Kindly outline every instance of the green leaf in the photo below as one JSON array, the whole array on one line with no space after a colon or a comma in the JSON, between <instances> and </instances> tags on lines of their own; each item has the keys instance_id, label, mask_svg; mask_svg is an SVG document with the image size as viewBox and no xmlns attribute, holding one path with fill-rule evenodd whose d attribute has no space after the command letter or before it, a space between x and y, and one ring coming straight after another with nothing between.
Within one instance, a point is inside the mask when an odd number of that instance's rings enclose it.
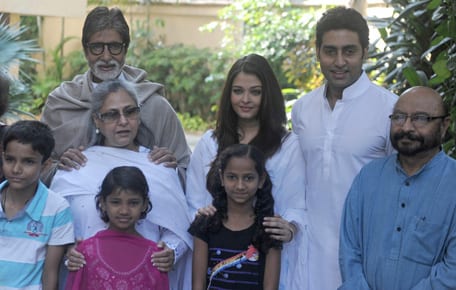
<instances>
[{"instance_id":1,"label":"green leaf","mask_svg":"<svg viewBox=\"0 0 456 290\"><path fill-rule=\"evenodd\" d=\"M437 9L440 5L441 4L441 0L433 0L429 2L426 8L429 10L433 10Z\"/></svg>"},{"instance_id":2,"label":"green leaf","mask_svg":"<svg viewBox=\"0 0 456 290\"><path fill-rule=\"evenodd\" d=\"M436 50L440 49L444 49L450 43L454 42L454 40L448 37L445 37L436 44L430 47L425 51L422 53L421 58L423 59Z\"/></svg>"},{"instance_id":3,"label":"green leaf","mask_svg":"<svg viewBox=\"0 0 456 290\"><path fill-rule=\"evenodd\" d=\"M408 82L411 86L416 86L423 85L419 76L415 69L409 68L411 67L407 67L402 70L402 74L404 75Z\"/></svg>"},{"instance_id":4,"label":"green leaf","mask_svg":"<svg viewBox=\"0 0 456 290\"><path fill-rule=\"evenodd\" d=\"M434 71L438 77L441 77L445 79L449 78L451 76L451 72L447 67L447 61L445 60L440 60L436 62L432 65L433 72Z\"/></svg>"},{"instance_id":5,"label":"green leaf","mask_svg":"<svg viewBox=\"0 0 456 290\"><path fill-rule=\"evenodd\" d=\"M434 86L436 86L442 84L445 80L445 78L441 76L435 75L430 79L429 84L429 85Z\"/></svg>"}]
</instances>

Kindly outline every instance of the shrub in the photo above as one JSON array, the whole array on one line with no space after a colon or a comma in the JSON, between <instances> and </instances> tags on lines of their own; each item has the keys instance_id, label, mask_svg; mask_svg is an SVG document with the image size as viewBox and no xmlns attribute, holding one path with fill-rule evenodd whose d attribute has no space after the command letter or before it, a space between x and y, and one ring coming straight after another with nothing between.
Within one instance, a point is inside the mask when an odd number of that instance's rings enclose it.
<instances>
[{"instance_id":1,"label":"shrub","mask_svg":"<svg viewBox=\"0 0 456 290\"><path fill-rule=\"evenodd\" d=\"M175 45L167 47L159 47L154 49L143 51L142 55L130 55L128 62L139 66L147 71L149 80L164 84L166 89L166 97L170 102L177 112L187 113L191 116L199 116L206 121L210 121L214 119L215 114L213 108L216 104L221 93L225 75L225 64L228 62L225 57L220 56L208 49L199 49L194 47L183 45Z\"/></svg>"},{"instance_id":2,"label":"shrub","mask_svg":"<svg viewBox=\"0 0 456 290\"><path fill-rule=\"evenodd\" d=\"M371 54L378 61L366 69L369 71L373 71L384 79L384 84L400 95L407 87L420 85L432 87L442 95L445 102L449 105L452 119L456 119L456 29L456 1L452 0L389 0L390 5L394 8L393 17L385 19L372 19L373 23L378 27L383 41L386 45L384 50ZM443 148L450 154L455 155L455 140L448 138ZM449 134L454 136L455 132L454 121L449 130Z\"/></svg>"},{"instance_id":3,"label":"shrub","mask_svg":"<svg viewBox=\"0 0 456 290\"><path fill-rule=\"evenodd\" d=\"M33 101L29 94L30 92L26 84L30 76L21 68L26 64L31 64L37 61L31 56L39 50L36 41L24 39L28 31L25 26L10 26L5 22L0 22L0 70L7 75L11 79L11 83L8 102L9 106L8 112L3 117L3 121L7 122L16 120L25 117L30 118L34 116L27 114L27 104L29 104ZM10 68L19 68L19 74L13 77L10 73Z\"/></svg>"},{"instance_id":4,"label":"shrub","mask_svg":"<svg viewBox=\"0 0 456 290\"><path fill-rule=\"evenodd\" d=\"M311 90L321 84L322 78L316 61L314 39L316 19L317 13L312 9L292 5L290 0L236 0L220 11L218 21L206 25L204 29L211 31L218 26L224 33L222 47L228 52L233 52L235 58L251 53L258 53L268 59L280 83L283 88L292 87L307 91Z\"/></svg>"}]
</instances>

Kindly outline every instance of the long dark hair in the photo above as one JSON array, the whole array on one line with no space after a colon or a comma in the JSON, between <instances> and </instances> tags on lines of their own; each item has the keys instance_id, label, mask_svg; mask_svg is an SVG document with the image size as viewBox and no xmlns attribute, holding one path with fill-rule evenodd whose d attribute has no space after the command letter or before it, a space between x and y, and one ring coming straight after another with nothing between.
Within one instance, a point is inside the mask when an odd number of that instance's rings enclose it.
<instances>
[{"instance_id":1,"label":"long dark hair","mask_svg":"<svg viewBox=\"0 0 456 290\"><path fill-rule=\"evenodd\" d=\"M227 194L222 184L220 177L223 173L230 159L234 157L246 157L252 160L255 164L255 169L259 176L264 176L265 180L263 186L256 191L256 201L254 206L255 220L255 233L252 239L252 244L258 249L265 253L272 247L281 247L282 243L273 239L265 232L262 224L264 217L270 216L274 216L274 200L271 192L272 188L272 184L269 176L265 168L265 155L258 149L252 145L242 144L234 144L222 151L216 160L212 163L211 168L207 176L207 188L213 198L212 204L217 210L214 216L210 217L203 217L194 221L211 233L215 233L219 231L223 223L228 218L227 205Z\"/></svg>"},{"instance_id":2,"label":"long dark hair","mask_svg":"<svg viewBox=\"0 0 456 290\"><path fill-rule=\"evenodd\" d=\"M284 98L280 86L274 73L267 60L262 56L255 54L250 54L234 62L229 72L223 90L220 101L215 130L213 135L218 144L218 153L222 152L228 146L239 143L238 124L238 116L231 106L231 95L233 82L236 76L241 72L254 75L259 79L262 85L262 95L260 109L257 116L260 126L258 134L250 143L258 148L269 158L279 149L282 143L282 138L287 134L286 123L286 116Z\"/></svg>"}]
</instances>

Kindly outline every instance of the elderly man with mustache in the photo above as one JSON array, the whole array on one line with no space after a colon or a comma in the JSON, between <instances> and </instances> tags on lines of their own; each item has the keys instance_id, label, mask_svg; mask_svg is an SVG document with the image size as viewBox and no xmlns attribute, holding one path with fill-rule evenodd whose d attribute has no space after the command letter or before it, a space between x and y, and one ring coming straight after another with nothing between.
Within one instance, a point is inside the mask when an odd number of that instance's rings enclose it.
<instances>
[{"instance_id":1,"label":"elderly man with mustache","mask_svg":"<svg viewBox=\"0 0 456 290\"><path fill-rule=\"evenodd\" d=\"M408 289L456 289L456 200L455 196L456 180L456 161L445 154L441 146L443 138L451 122L447 109L444 105L441 97L435 90L425 87L413 87L401 95L390 116L391 122L390 139L397 153L385 158L376 160L365 166L354 180L346 200L341 225L339 259L343 283L339 290L351 289L401 290Z\"/></svg>"},{"instance_id":2,"label":"elderly man with mustache","mask_svg":"<svg viewBox=\"0 0 456 290\"><path fill-rule=\"evenodd\" d=\"M85 164L86 158L81 152L88 144L89 138L96 128L89 126L90 112L92 105L90 98L92 90L101 82L112 79L119 79L131 82L137 92L141 109L141 123L138 134L137 140L139 144L148 148L153 148L149 157L153 162L162 163L169 167L179 168L182 178L191 153L186 141L182 126L173 108L163 96L163 85L148 81L146 71L124 64L130 41L129 27L122 13L118 8L96 7L87 15L82 32L82 44L89 69L85 74L75 76L72 81L64 82L49 95L43 110L41 121L49 125L53 131L56 142L55 151L53 156L58 162L58 168L67 170L76 169Z\"/></svg>"}]
</instances>

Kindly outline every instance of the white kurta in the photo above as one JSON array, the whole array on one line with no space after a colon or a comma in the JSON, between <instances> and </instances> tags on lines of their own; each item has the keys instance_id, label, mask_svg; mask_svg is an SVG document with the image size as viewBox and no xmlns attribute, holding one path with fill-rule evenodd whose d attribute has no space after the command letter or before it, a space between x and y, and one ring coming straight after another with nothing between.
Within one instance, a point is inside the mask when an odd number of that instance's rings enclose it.
<instances>
[{"instance_id":1,"label":"white kurta","mask_svg":"<svg viewBox=\"0 0 456 290\"><path fill-rule=\"evenodd\" d=\"M147 157L148 152L135 152L130 150L101 146L92 146L83 152L88 160L85 166L78 170L66 171L58 170L53 179L50 188L63 196L69 201L74 217L75 236L85 239L92 236L100 230L106 228L106 224L100 219L99 214L95 207L95 196L98 192L104 178L111 169L118 166L135 166L141 169L146 177L150 191L149 194L153 209L148 214L146 218L138 223L137 230L146 238L157 242L162 240L172 247L177 247L176 251L180 251L175 256L180 258L176 265L176 269L169 273L171 290L191 290L191 260L192 238L187 232L190 221L188 214L188 209L183 191L176 171L150 162Z\"/></svg>"},{"instance_id":2,"label":"white kurta","mask_svg":"<svg viewBox=\"0 0 456 290\"><path fill-rule=\"evenodd\" d=\"M297 277L308 277L307 281L299 281L303 290L335 290L341 283L338 260L339 233L341 214L346 195L354 178L363 165L374 159L389 155L393 150L389 137L390 122L388 117L392 112L397 96L371 82L364 72L356 82L344 90L342 99L337 101L332 111L325 96L325 86L320 87L299 99L293 106L292 115L293 130L299 137L299 142L306 162L307 204L309 244L307 250L309 259L307 268L309 272Z\"/></svg>"},{"instance_id":3,"label":"white kurta","mask_svg":"<svg viewBox=\"0 0 456 290\"><path fill-rule=\"evenodd\" d=\"M303 157L299 147L299 143L296 134L290 133L283 143L281 149L266 161L266 168L270 176L273 185L272 192L275 203L275 212L280 215L289 222L293 222L298 228L298 232L292 242L284 244L284 248L282 252L281 279L280 281L281 285L280 289L297 290L301 288L292 288L285 284L294 278L295 273L304 272L298 267L304 263L297 263L297 261L305 261L307 252L301 250L305 230L303 226L305 223L305 169ZM214 138L212 138L213 131L209 130L202 137L196 146L193 153L187 170L186 195L191 217L194 217L198 208L204 207L212 203L212 198L206 187L206 176L211 164L217 153L218 146ZM292 257L291 261L288 257Z\"/></svg>"}]
</instances>

